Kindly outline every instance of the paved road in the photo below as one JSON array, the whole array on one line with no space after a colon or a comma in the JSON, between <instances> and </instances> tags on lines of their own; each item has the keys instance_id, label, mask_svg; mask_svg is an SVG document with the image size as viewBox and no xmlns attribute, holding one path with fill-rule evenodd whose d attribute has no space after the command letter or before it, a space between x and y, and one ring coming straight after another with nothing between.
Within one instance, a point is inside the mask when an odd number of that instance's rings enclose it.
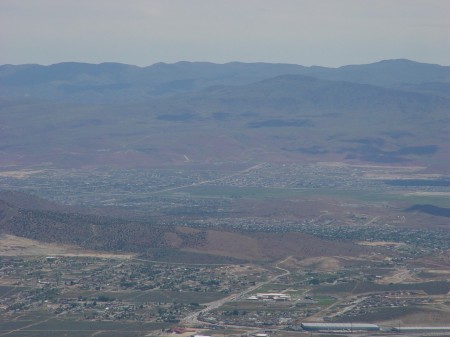
<instances>
[{"instance_id":1,"label":"paved road","mask_svg":"<svg viewBox=\"0 0 450 337\"><path fill-rule=\"evenodd\" d=\"M216 179L206 180L201 181L190 184L173 187L160 190L151 192L148 194L156 194L171 191L192 187L198 186L211 183L218 182L222 180L237 176L244 174L261 167L263 163L260 163L243 170L234 173L230 175L221 177Z\"/></svg>"},{"instance_id":2,"label":"paved road","mask_svg":"<svg viewBox=\"0 0 450 337\"><path fill-rule=\"evenodd\" d=\"M228 302L235 301L241 299L246 295L252 292L265 285L273 282L282 277L290 274L290 271L279 266L289 260L293 256L289 256L275 265L275 268L282 271L282 273L274 276L263 282L258 283L236 294L231 295L222 299L212 302L206 304L206 308L193 313L187 316L181 321L183 324L190 325L201 323L205 323L198 320L198 316L201 314L204 314L218 308L224 304Z\"/></svg>"}]
</instances>

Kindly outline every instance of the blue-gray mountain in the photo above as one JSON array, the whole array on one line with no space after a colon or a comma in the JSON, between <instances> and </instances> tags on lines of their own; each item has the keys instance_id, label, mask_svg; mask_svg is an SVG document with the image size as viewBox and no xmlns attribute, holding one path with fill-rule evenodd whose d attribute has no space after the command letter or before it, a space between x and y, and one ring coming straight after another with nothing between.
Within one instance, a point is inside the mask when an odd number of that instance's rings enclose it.
<instances>
[{"instance_id":1,"label":"blue-gray mountain","mask_svg":"<svg viewBox=\"0 0 450 337\"><path fill-rule=\"evenodd\" d=\"M29 97L65 100L76 102L117 102L145 100L149 97L201 90L213 86L249 84L273 77L290 74L309 76L327 80L342 81L364 84L369 84L391 88L397 88L440 93L444 95L450 95L447 89L450 82L450 67L415 62L407 60L388 60L366 65L351 65L338 68L312 67L290 64L244 63L235 62L224 64L217 64L202 62L180 62L173 64L158 63L148 67L140 67L115 63L90 64L78 63L62 63L49 66L33 65L21 65L17 66L7 65L0 66L0 85L2 96L6 94L21 97L25 94ZM442 87L444 81L447 87Z\"/></svg>"},{"instance_id":2,"label":"blue-gray mountain","mask_svg":"<svg viewBox=\"0 0 450 337\"><path fill-rule=\"evenodd\" d=\"M94 64L64 63L50 66L28 65L5 65L0 67L0 138L1 164L74 166L85 165L124 165L133 167L166 164L188 165L205 163L247 161L255 162L266 161L340 160L369 162L422 164L442 169L450 168L450 68L404 60L390 60L367 65L357 65L338 68L308 67L287 64L239 63L218 64L181 62L174 64L156 64L146 68L112 63Z\"/></svg>"}]
</instances>

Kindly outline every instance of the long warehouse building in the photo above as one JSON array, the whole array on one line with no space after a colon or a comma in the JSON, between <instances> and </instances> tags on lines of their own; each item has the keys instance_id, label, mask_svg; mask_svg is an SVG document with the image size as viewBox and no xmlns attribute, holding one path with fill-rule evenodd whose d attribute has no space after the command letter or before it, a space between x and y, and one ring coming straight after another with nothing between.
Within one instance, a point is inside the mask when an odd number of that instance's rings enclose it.
<instances>
[{"instance_id":1,"label":"long warehouse building","mask_svg":"<svg viewBox=\"0 0 450 337\"><path fill-rule=\"evenodd\" d=\"M374 324L356 323L302 323L301 326L304 330L311 331L379 331L380 327Z\"/></svg>"},{"instance_id":2,"label":"long warehouse building","mask_svg":"<svg viewBox=\"0 0 450 337\"><path fill-rule=\"evenodd\" d=\"M415 326L417 327L410 326L412 327L396 327L392 329L392 330L396 332L407 333L413 333L432 332L450 332L450 326L445 327L441 326L427 327L423 327Z\"/></svg>"}]
</instances>

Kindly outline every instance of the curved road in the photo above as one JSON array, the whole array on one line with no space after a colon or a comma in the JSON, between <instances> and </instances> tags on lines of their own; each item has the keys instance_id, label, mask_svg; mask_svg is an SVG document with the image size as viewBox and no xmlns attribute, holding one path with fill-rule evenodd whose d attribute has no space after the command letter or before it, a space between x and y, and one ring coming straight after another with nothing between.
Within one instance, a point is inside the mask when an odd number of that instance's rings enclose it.
<instances>
[{"instance_id":1,"label":"curved road","mask_svg":"<svg viewBox=\"0 0 450 337\"><path fill-rule=\"evenodd\" d=\"M275 268L282 271L282 274L276 275L263 282L261 282L236 294L233 294L229 296L216 301L211 302L206 304L206 308L200 310L189 315L182 319L181 323L188 325L191 325L200 323L204 324L206 322L202 322L197 319L200 314L204 314L218 308L224 304L228 302L235 301L265 285L270 283L282 277L290 274L290 271L279 266L289 260L293 256L289 256L276 264Z\"/></svg>"}]
</instances>

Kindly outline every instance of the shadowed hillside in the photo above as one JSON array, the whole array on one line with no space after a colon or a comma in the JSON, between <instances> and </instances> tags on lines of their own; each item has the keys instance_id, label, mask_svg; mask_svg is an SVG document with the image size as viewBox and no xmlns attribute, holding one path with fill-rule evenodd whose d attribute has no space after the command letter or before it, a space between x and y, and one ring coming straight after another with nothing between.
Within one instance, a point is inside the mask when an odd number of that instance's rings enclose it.
<instances>
[{"instance_id":1,"label":"shadowed hillside","mask_svg":"<svg viewBox=\"0 0 450 337\"><path fill-rule=\"evenodd\" d=\"M190 259L195 262L204 261L223 261L230 259L261 261L275 260L290 255L299 257L338 255L358 255L366 250L352 243L333 242L317 238L310 235L298 233L291 234L263 233L242 233L204 229L197 229L167 224L135 222L124 219L95 215L90 215L42 209L36 209L38 202L33 203L34 209L20 208L12 205L7 198L12 197L12 203L22 203L17 201L18 196L4 193L0 202L0 234L7 234L45 242L75 245L85 249L104 251L125 252L137 253L155 259L171 259L179 261ZM41 205L45 205L45 201L41 201Z\"/></svg>"},{"instance_id":2,"label":"shadowed hillside","mask_svg":"<svg viewBox=\"0 0 450 337\"><path fill-rule=\"evenodd\" d=\"M419 212L429 214L436 216L445 217L450 218L450 208L436 207L438 206L430 205L415 205L406 209L407 212Z\"/></svg>"}]
</instances>

